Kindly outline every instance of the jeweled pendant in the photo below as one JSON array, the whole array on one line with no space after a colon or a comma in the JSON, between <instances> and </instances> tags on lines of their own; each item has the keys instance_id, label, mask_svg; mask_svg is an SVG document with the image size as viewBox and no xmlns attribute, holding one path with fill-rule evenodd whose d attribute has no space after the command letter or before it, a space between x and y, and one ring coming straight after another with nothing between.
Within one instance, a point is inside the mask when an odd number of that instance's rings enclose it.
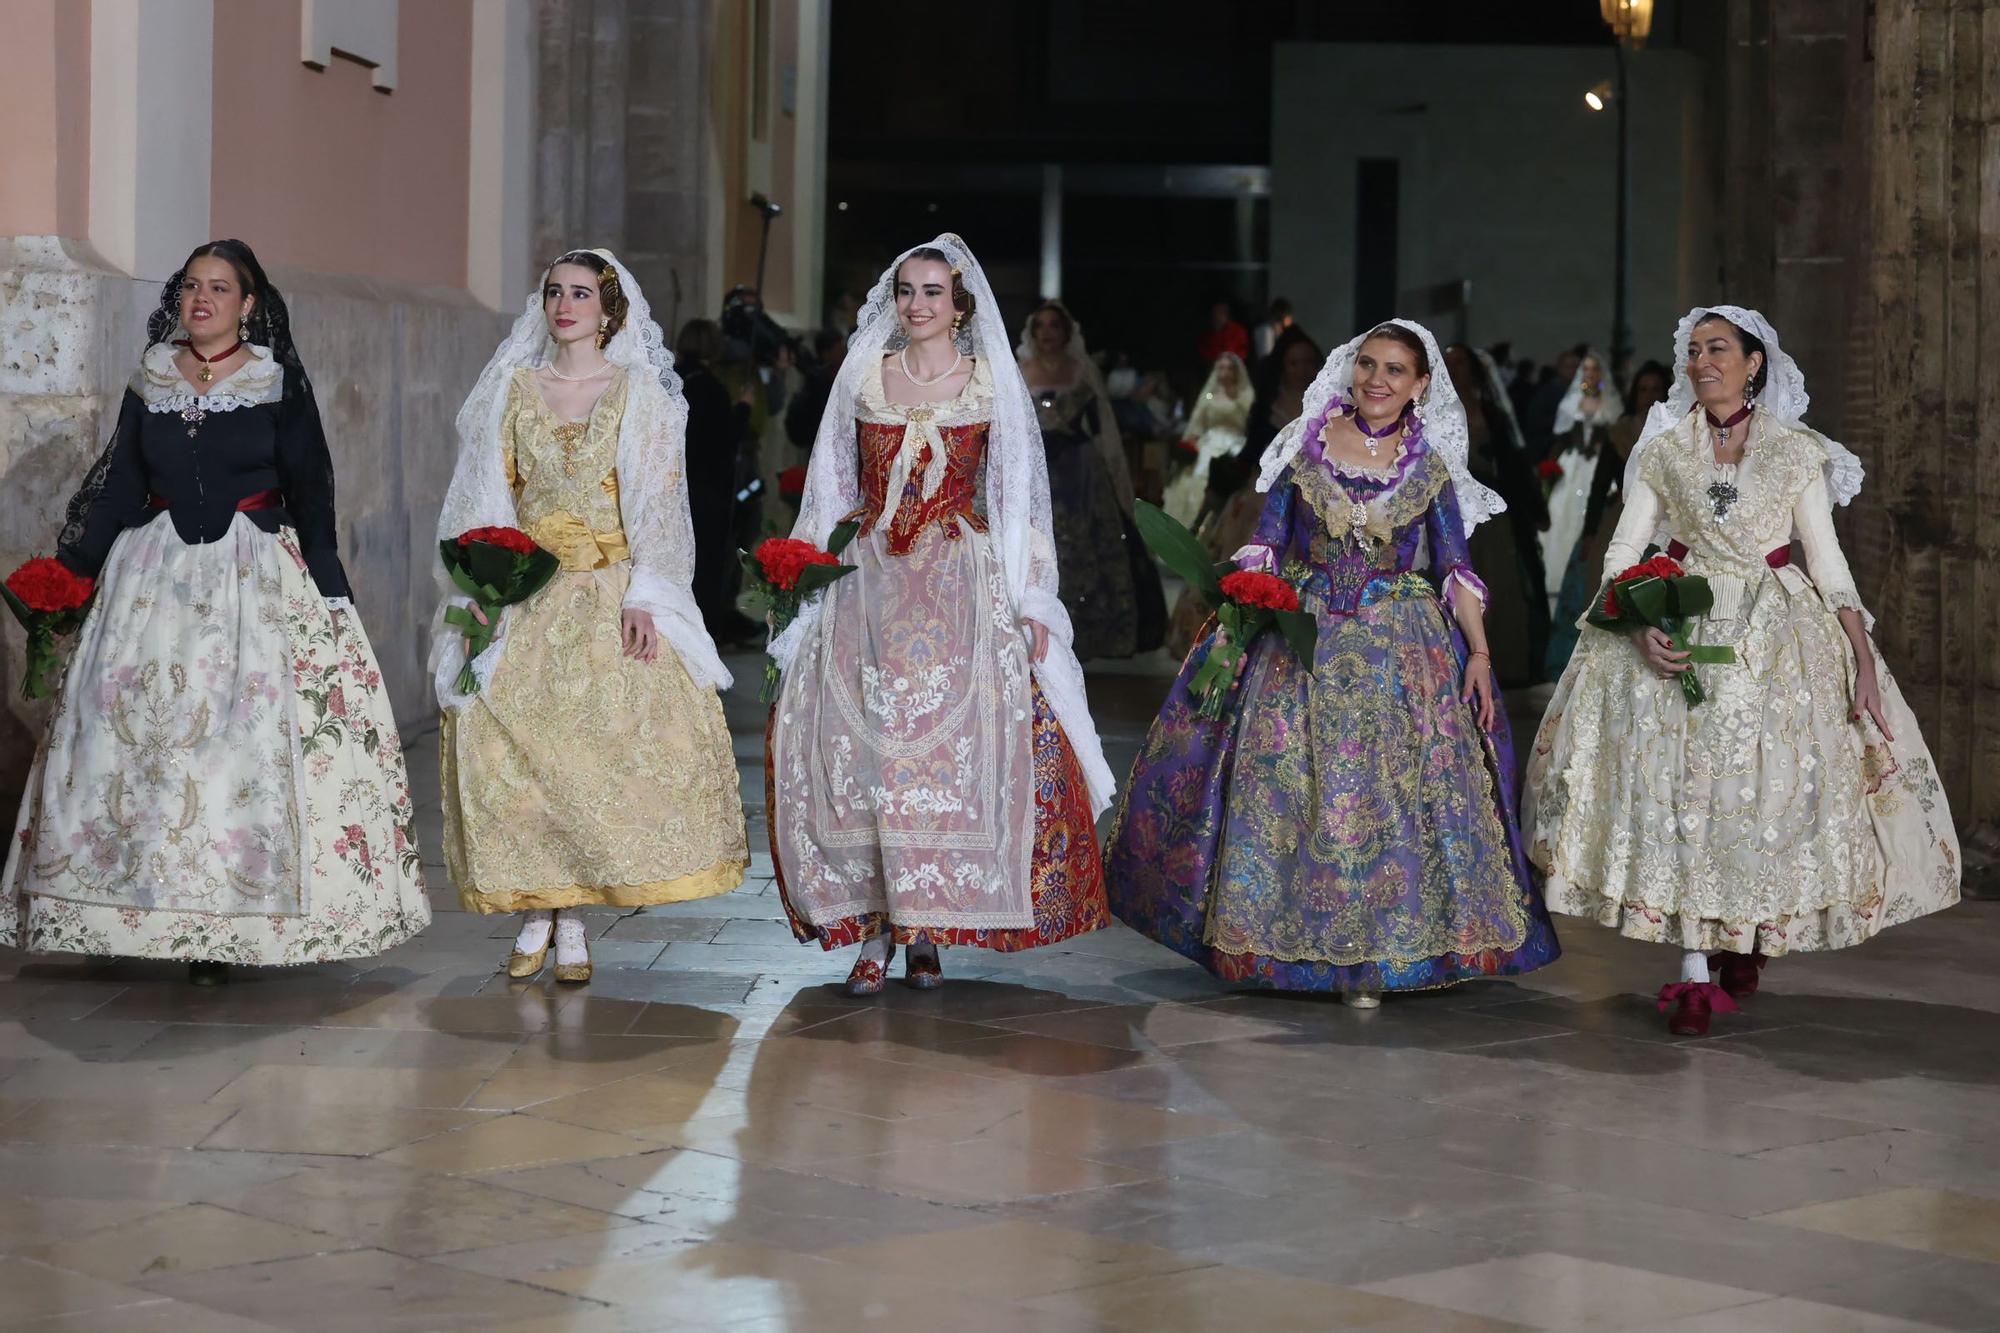
<instances>
[{"instance_id":1,"label":"jeweled pendant","mask_svg":"<svg viewBox=\"0 0 2000 1333\"><path fill-rule=\"evenodd\" d=\"M1732 482L1718 481L1710 484L1706 492L1711 501L1716 518L1720 519L1725 518L1730 509L1739 500L1739 491Z\"/></svg>"},{"instance_id":2,"label":"jeweled pendant","mask_svg":"<svg viewBox=\"0 0 2000 1333\"><path fill-rule=\"evenodd\" d=\"M209 383L213 377L212 371L210 366L205 360L200 366L197 372L197 379L204 384Z\"/></svg>"}]
</instances>

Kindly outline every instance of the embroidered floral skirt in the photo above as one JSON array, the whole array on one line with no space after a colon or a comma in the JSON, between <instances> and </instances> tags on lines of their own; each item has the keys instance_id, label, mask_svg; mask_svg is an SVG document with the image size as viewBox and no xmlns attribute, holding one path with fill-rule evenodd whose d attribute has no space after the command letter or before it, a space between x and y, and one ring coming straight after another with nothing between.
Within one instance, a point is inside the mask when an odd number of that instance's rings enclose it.
<instances>
[{"instance_id":1,"label":"embroidered floral skirt","mask_svg":"<svg viewBox=\"0 0 2000 1333\"><path fill-rule=\"evenodd\" d=\"M373 653L353 611L331 612L310 579L290 529L266 535L240 514L218 542L188 546L165 513L117 538L101 573L96 603L79 634L44 741L28 776L17 832L6 867L0 943L46 951L255 964L319 962L377 954L418 933L430 920L399 737Z\"/></svg>"},{"instance_id":2,"label":"embroidered floral skirt","mask_svg":"<svg viewBox=\"0 0 2000 1333\"><path fill-rule=\"evenodd\" d=\"M489 913L592 905L638 906L712 897L738 887L749 858L733 745L719 696L695 683L668 644L651 664L624 656L621 618L630 567L620 564L593 571L560 571L543 591L511 610L501 659L481 696L446 715L440 734L446 862L466 910Z\"/></svg>"},{"instance_id":3,"label":"embroidered floral skirt","mask_svg":"<svg viewBox=\"0 0 2000 1333\"><path fill-rule=\"evenodd\" d=\"M1222 718L1198 718L1186 684L1210 648L1213 625L1196 645L1148 734L1116 814L1106 859L1112 911L1128 925L1229 980L1290 991L1415 990L1445 986L1471 977L1531 972L1560 952L1514 831L1512 748L1504 717L1486 734L1459 697L1464 652L1425 579L1408 573L1375 583L1354 616L1320 615L1315 665L1303 666L1281 636L1269 632L1253 643Z\"/></svg>"},{"instance_id":4,"label":"embroidered floral skirt","mask_svg":"<svg viewBox=\"0 0 2000 1333\"><path fill-rule=\"evenodd\" d=\"M1546 871L1548 901L1553 910L1594 920L1632 937L1692 949L1780 954L1851 946L1894 924L1950 906L1959 897L1959 847L1949 807L1918 726L1879 653L1875 662L1884 711L1896 740L1886 742L1870 720L1852 721L1854 655L1838 620L1800 570L1789 567L1754 580L1739 618L1697 621L1692 639L1735 647L1738 663L1697 667L1708 700L1690 708L1678 684L1655 676L1626 637L1587 627L1549 705L1527 764L1526 827L1535 863Z\"/></svg>"},{"instance_id":5,"label":"embroidered floral skirt","mask_svg":"<svg viewBox=\"0 0 2000 1333\"><path fill-rule=\"evenodd\" d=\"M1084 780L1073 750L1032 676L1001 572L985 535L962 523L953 537L938 525L919 531L909 551L895 554L876 533L858 539L844 554L858 569L825 592L821 613L795 658L772 716L767 747L767 802L777 881L797 937L832 949L886 932L904 943L923 933L936 942L1013 951L1050 943L1109 924L1100 856Z\"/></svg>"}]
</instances>

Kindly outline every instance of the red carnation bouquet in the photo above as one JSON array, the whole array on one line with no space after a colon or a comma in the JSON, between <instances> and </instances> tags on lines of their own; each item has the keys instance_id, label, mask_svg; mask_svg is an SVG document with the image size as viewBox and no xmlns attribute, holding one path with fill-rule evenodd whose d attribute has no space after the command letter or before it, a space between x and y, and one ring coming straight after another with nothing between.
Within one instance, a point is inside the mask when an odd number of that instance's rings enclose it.
<instances>
[{"instance_id":1,"label":"red carnation bouquet","mask_svg":"<svg viewBox=\"0 0 2000 1333\"><path fill-rule=\"evenodd\" d=\"M1551 458L1542 460L1536 467L1536 476L1542 485L1545 498L1551 494L1556 486L1566 474L1559 461Z\"/></svg>"},{"instance_id":2,"label":"red carnation bouquet","mask_svg":"<svg viewBox=\"0 0 2000 1333\"><path fill-rule=\"evenodd\" d=\"M502 609L525 600L545 587L559 567L558 558L516 527L490 526L473 529L440 543L441 558L456 587L474 603L472 607L452 606L445 612L445 622L463 631L467 639L467 661L456 682L459 693L470 695L477 690L477 679L471 664L492 643Z\"/></svg>"},{"instance_id":3,"label":"red carnation bouquet","mask_svg":"<svg viewBox=\"0 0 2000 1333\"><path fill-rule=\"evenodd\" d=\"M0 593L27 633L27 651L22 693L30 701L48 697L56 688L60 664L55 639L80 629L95 591L95 579L76 574L54 557L37 557L29 560L8 576Z\"/></svg>"},{"instance_id":4,"label":"red carnation bouquet","mask_svg":"<svg viewBox=\"0 0 2000 1333\"><path fill-rule=\"evenodd\" d=\"M1687 619L1710 611L1714 596L1706 578L1687 574L1680 564L1666 555L1657 555L1616 575L1608 586L1602 606L1588 614L1588 623L1608 631L1628 635L1644 628L1656 628L1668 635L1675 650L1688 653L1690 669L1679 674L1680 687L1689 706L1703 703L1707 697L1691 664L1698 663L1724 664L1736 662L1735 651L1729 646L1688 644L1682 638Z\"/></svg>"},{"instance_id":5,"label":"red carnation bouquet","mask_svg":"<svg viewBox=\"0 0 2000 1333\"><path fill-rule=\"evenodd\" d=\"M825 551L806 541L789 538L771 538L761 542L754 553L740 552L746 576L765 598L769 608L773 639L786 630L811 598L855 568L841 563L838 557L860 529L857 523L849 521L835 525ZM770 702L776 699L781 678L776 662L767 656L760 700Z\"/></svg>"},{"instance_id":6,"label":"red carnation bouquet","mask_svg":"<svg viewBox=\"0 0 2000 1333\"><path fill-rule=\"evenodd\" d=\"M1318 626L1311 615L1301 611L1296 586L1278 575L1215 564L1200 541L1185 526L1157 506L1141 500L1135 506L1135 523L1147 544L1161 560L1215 607L1220 631L1211 639L1207 654L1187 684L1199 718L1218 719L1253 639L1274 625L1281 631L1302 664L1313 663Z\"/></svg>"}]
</instances>

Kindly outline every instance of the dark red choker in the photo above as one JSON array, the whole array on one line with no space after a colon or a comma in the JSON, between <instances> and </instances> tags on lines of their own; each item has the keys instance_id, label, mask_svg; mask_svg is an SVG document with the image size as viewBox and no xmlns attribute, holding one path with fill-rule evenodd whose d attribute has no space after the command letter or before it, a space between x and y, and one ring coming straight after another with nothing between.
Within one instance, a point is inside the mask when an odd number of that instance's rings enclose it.
<instances>
[{"instance_id":1,"label":"dark red choker","mask_svg":"<svg viewBox=\"0 0 2000 1333\"><path fill-rule=\"evenodd\" d=\"M1704 415L1710 427L1715 430L1726 431L1739 424L1751 415L1754 409L1754 405L1746 405L1725 420L1718 419L1713 412L1704 407Z\"/></svg>"}]
</instances>

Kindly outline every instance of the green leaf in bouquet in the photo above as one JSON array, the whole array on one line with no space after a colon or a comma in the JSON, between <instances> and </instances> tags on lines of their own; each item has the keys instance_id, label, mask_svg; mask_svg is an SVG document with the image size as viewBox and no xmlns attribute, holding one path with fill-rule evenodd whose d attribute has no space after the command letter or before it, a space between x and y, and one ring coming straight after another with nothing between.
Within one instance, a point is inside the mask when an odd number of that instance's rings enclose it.
<instances>
[{"instance_id":1,"label":"green leaf in bouquet","mask_svg":"<svg viewBox=\"0 0 2000 1333\"><path fill-rule=\"evenodd\" d=\"M1307 612L1278 610L1271 613L1278 627L1301 664L1310 670L1315 662L1317 623L1314 617Z\"/></svg>"},{"instance_id":2,"label":"green leaf in bouquet","mask_svg":"<svg viewBox=\"0 0 2000 1333\"><path fill-rule=\"evenodd\" d=\"M839 556L858 533L860 529L860 522L853 520L846 520L836 525L832 530L825 549L831 554Z\"/></svg>"},{"instance_id":3,"label":"green leaf in bouquet","mask_svg":"<svg viewBox=\"0 0 2000 1333\"><path fill-rule=\"evenodd\" d=\"M1620 585L1617 595L1618 607L1648 624L1657 626L1672 616L1671 590L1664 580L1656 577L1648 577Z\"/></svg>"},{"instance_id":4,"label":"green leaf in bouquet","mask_svg":"<svg viewBox=\"0 0 2000 1333\"><path fill-rule=\"evenodd\" d=\"M498 604L499 596L495 589L478 583L465 568L448 562L447 568L454 584L465 596L486 605Z\"/></svg>"},{"instance_id":5,"label":"green leaf in bouquet","mask_svg":"<svg viewBox=\"0 0 2000 1333\"><path fill-rule=\"evenodd\" d=\"M809 565L801 572L796 584L796 591L809 597L856 570L852 565L821 565Z\"/></svg>"},{"instance_id":6,"label":"green leaf in bouquet","mask_svg":"<svg viewBox=\"0 0 2000 1333\"><path fill-rule=\"evenodd\" d=\"M517 576L516 590L519 594L514 601L523 601L542 590L560 569L560 560L552 553L538 546L535 551L519 558L525 563Z\"/></svg>"},{"instance_id":7,"label":"green leaf in bouquet","mask_svg":"<svg viewBox=\"0 0 2000 1333\"><path fill-rule=\"evenodd\" d=\"M34 623L33 618L38 614L30 608L9 588L0 583L0 597L3 597L19 623L25 627L31 627Z\"/></svg>"},{"instance_id":8,"label":"green leaf in bouquet","mask_svg":"<svg viewBox=\"0 0 2000 1333\"><path fill-rule=\"evenodd\" d=\"M1157 557L1172 571L1213 605L1223 601L1213 558L1199 540L1185 526L1157 506L1141 499L1135 504L1134 519L1142 538Z\"/></svg>"},{"instance_id":9,"label":"green leaf in bouquet","mask_svg":"<svg viewBox=\"0 0 2000 1333\"><path fill-rule=\"evenodd\" d=\"M515 552L485 543L476 542L465 548L467 569L477 582L504 592L513 586L520 571L521 557Z\"/></svg>"},{"instance_id":10,"label":"green leaf in bouquet","mask_svg":"<svg viewBox=\"0 0 2000 1333\"><path fill-rule=\"evenodd\" d=\"M1674 613L1682 617L1706 615L1713 608L1714 598L1712 587L1706 578L1698 576L1684 576L1670 581L1670 588Z\"/></svg>"}]
</instances>

